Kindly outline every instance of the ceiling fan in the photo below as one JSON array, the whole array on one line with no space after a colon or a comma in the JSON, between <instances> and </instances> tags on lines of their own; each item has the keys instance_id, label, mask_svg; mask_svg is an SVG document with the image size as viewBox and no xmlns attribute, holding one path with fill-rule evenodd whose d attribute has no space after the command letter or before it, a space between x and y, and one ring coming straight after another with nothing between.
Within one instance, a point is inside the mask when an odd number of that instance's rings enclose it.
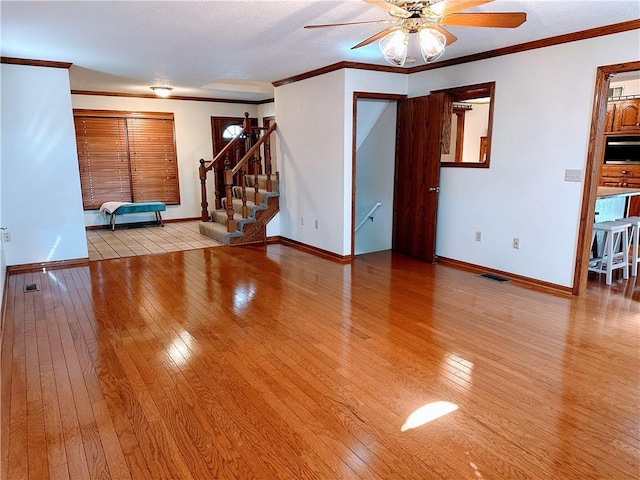
<instances>
[{"instance_id":1,"label":"ceiling fan","mask_svg":"<svg viewBox=\"0 0 640 480\"><path fill-rule=\"evenodd\" d=\"M438 59L444 52L445 46L453 43L458 39L442 26L466 27L516 28L526 21L526 12L490 13L457 13L467 9L492 2L492 0L362 0L367 3L383 9L389 14L391 18L379 20L318 25L308 25L304 27L309 29L353 25L391 23L389 27L369 37L351 48L358 49L379 39L379 47L386 60L393 65L402 66L406 60L409 34L418 32L421 53L426 63L430 63Z\"/></svg>"}]
</instances>

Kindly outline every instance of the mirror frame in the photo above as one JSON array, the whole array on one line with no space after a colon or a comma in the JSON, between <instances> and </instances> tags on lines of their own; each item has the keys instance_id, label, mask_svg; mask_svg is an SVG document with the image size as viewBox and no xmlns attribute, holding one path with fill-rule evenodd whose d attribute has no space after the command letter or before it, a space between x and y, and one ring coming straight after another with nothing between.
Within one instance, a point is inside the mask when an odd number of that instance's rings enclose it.
<instances>
[{"instance_id":1,"label":"mirror frame","mask_svg":"<svg viewBox=\"0 0 640 480\"><path fill-rule=\"evenodd\" d=\"M441 162L441 167L474 168L489 168L490 164L494 108L495 106L495 82L489 82L485 83L458 87L434 91L430 93L445 93L449 100L444 103L450 105L455 101L462 101L475 98L490 97L490 102L487 133L484 148L486 156L485 162ZM443 115L443 122L452 121L448 115ZM452 131L449 125L443 125L443 131Z\"/></svg>"}]
</instances>

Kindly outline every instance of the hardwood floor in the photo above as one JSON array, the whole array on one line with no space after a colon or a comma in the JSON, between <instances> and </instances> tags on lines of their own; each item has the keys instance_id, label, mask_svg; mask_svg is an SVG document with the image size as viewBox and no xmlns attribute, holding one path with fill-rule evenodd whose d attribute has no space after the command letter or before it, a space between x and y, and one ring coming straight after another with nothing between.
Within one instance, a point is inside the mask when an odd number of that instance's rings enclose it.
<instances>
[{"instance_id":1,"label":"hardwood floor","mask_svg":"<svg viewBox=\"0 0 640 480\"><path fill-rule=\"evenodd\" d=\"M386 252L361 256L351 266L334 263L278 244L265 249L222 247L91 262L90 266L10 275L1 369L1 479L365 479L636 479L640 477L640 281L621 293L593 284L583 297L560 296L492 281L443 265L433 265ZM451 412L408 430L405 423L440 403L448 401ZM24 294L23 286L37 283L41 290Z\"/></svg>"}]
</instances>

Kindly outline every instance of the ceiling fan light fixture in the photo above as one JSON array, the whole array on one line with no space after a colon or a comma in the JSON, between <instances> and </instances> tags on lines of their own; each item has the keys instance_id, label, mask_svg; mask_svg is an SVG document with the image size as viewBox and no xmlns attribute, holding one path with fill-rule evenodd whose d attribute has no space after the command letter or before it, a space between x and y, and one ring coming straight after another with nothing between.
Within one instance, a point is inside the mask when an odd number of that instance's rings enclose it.
<instances>
[{"instance_id":1,"label":"ceiling fan light fixture","mask_svg":"<svg viewBox=\"0 0 640 480\"><path fill-rule=\"evenodd\" d=\"M172 89L171 87L163 86L153 86L149 88L159 97L164 98L165 98L169 97L171 93Z\"/></svg>"},{"instance_id":2,"label":"ceiling fan light fixture","mask_svg":"<svg viewBox=\"0 0 640 480\"><path fill-rule=\"evenodd\" d=\"M387 62L395 66L403 66L406 60L408 48L407 49L409 33L405 29L400 29L392 32L381 38L379 42L379 48Z\"/></svg>"},{"instance_id":3,"label":"ceiling fan light fixture","mask_svg":"<svg viewBox=\"0 0 640 480\"><path fill-rule=\"evenodd\" d=\"M427 26L420 29L418 33L420 48L423 58L426 63L431 63L438 59L444 52L446 44L446 38L442 33L435 29Z\"/></svg>"}]
</instances>

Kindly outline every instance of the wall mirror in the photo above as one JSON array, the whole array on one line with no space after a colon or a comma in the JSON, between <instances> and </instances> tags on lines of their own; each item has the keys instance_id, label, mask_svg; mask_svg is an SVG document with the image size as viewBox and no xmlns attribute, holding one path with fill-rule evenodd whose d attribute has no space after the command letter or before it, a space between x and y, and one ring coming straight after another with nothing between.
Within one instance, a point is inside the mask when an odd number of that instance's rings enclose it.
<instances>
[{"instance_id":1,"label":"wall mirror","mask_svg":"<svg viewBox=\"0 0 640 480\"><path fill-rule=\"evenodd\" d=\"M490 163L491 137L493 114L495 82L453 88L439 91L445 93L445 109L443 123L441 145L441 167L488 168Z\"/></svg>"}]
</instances>

